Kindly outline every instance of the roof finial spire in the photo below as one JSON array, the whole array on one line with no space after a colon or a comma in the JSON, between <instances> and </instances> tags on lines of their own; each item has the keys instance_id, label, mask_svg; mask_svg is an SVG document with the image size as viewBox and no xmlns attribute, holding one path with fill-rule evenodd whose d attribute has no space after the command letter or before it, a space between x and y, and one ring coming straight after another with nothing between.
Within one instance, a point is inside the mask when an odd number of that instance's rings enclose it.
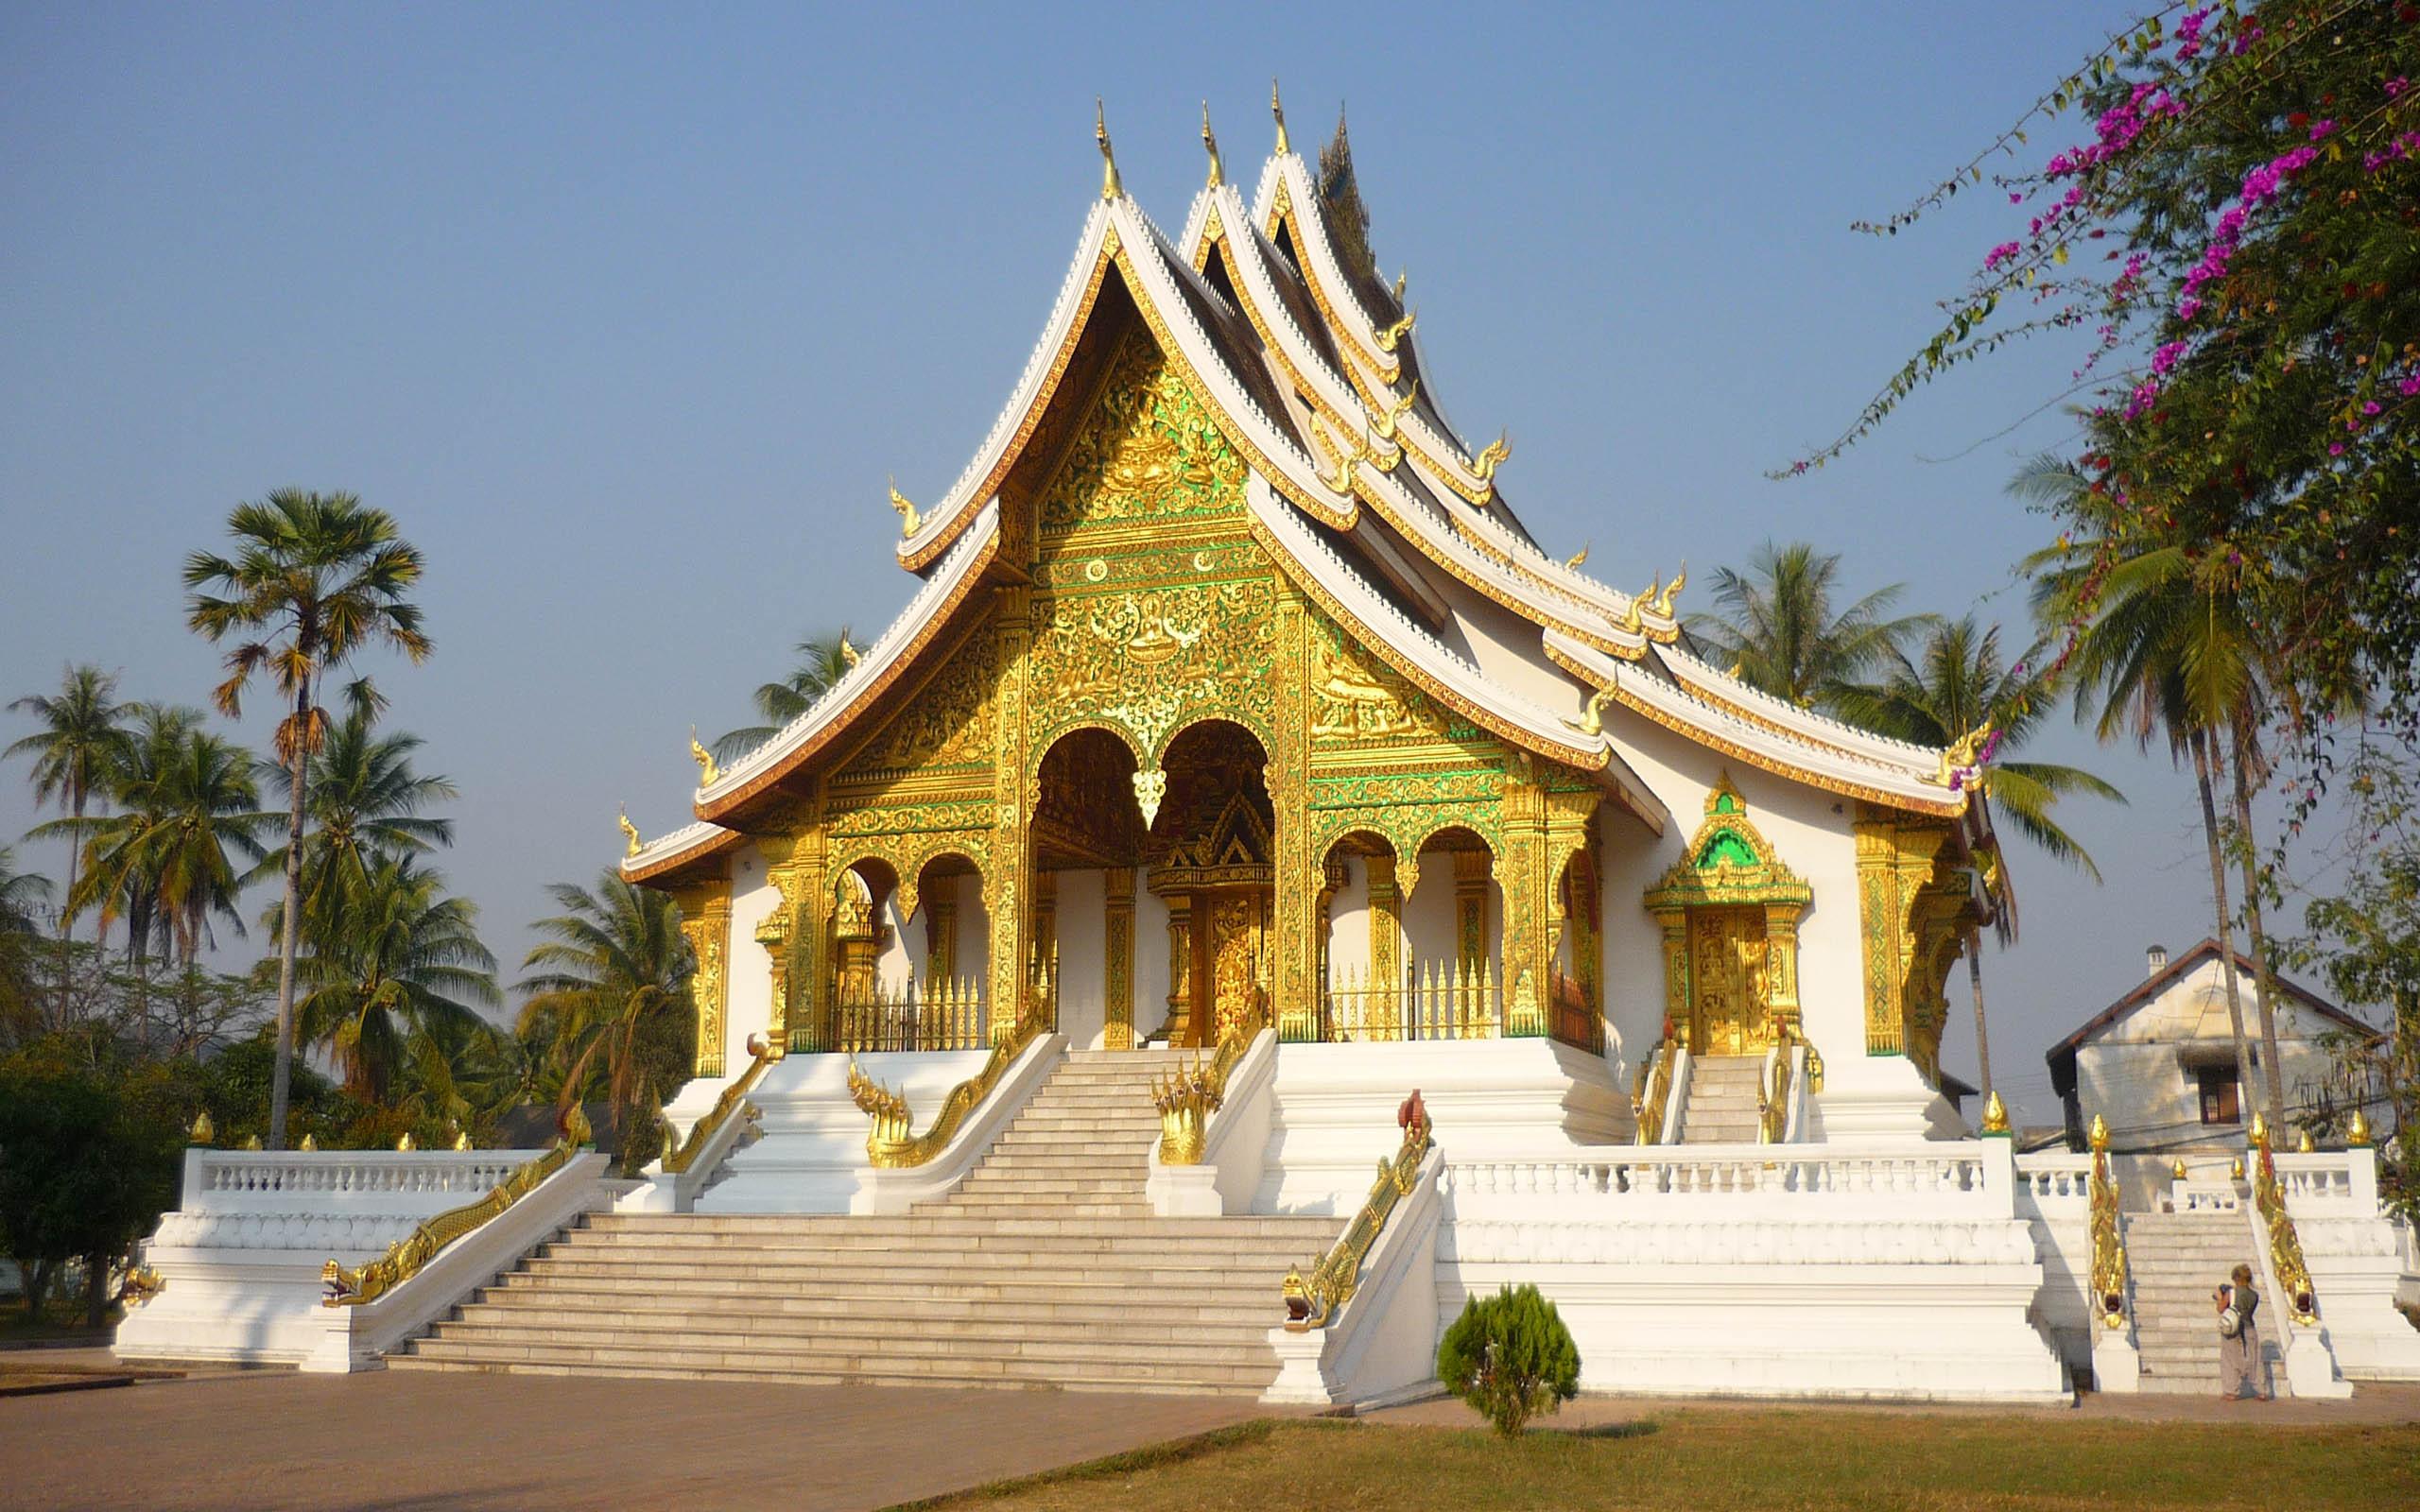
<instances>
[{"instance_id":1,"label":"roof finial spire","mask_svg":"<svg viewBox=\"0 0 2420 1512\"><path fill-rule=\"evenodd\" d=\"M1123 197L1122 186L1114 158L1111 140L1105 127L1105 114L1100 98L1097 95L1097 143L1104 160L1104 175L1102 186L1102 198L1104 201L1114 201Z\"/></svg>"},{"instance_id":2,"label":"roof finial spire","mask_svg":"<svg viewBox=\"0 0 2420 1512\"><path fill-rule=\"evenodd\" d=\"M1207 183L1210 188L1219 186L1224 180L1222 163L1213 130L1205 98L1202 105L1201 139L1208 156L1208 171Z\"/></svg>"},{"instance_id":3,"label":"roof finial spire","mask_svg":"<svg viewBox=\"0 0 2420 1512\"><path fill-rule=\"evenodd\" d=\"M1282 157L1291 152L1277 80L1272 77L1270 105L1276 127L1275 152Z\"/></svg>"}]
</instances>

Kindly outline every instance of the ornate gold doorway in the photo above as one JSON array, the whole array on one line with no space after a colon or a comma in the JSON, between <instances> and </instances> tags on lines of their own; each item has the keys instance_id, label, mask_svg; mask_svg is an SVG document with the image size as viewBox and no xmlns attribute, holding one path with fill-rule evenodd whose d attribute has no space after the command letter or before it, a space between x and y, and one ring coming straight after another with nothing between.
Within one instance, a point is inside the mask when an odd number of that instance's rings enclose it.
<instances>
[{"instance_id":1,"label":"ornate gold doorway","mask_svg":"<svg viewBox=\"0 0 2420 1512\"><path fill-rule=\"evenodd\" d=\"M1690 974L1696 989L1687 1042L1698 1055L1759 1054L1772 1045L1774 1035L1767 987L1767 920L1762 908L1717 907L1691 910L1688 915Z\"/></svg>"},{"instance_id":2,"label":"ornate gold doorway","mask_svg":"<svg viewBox=\"0 0 2420 1512\"><path fill-rule=\"evenodd\" d=\"M1262 772L1264 759L1257 741L1238 726L1209 721L1181 732L1168 753L1169 793L1150 833L1154 855L1146 885L1167 904L1169 917L1169 1044L1206 1047L1258 1023L1267 1016L1273 962L1274 888L1272 821Z\"/></svg>"}]
</instances>

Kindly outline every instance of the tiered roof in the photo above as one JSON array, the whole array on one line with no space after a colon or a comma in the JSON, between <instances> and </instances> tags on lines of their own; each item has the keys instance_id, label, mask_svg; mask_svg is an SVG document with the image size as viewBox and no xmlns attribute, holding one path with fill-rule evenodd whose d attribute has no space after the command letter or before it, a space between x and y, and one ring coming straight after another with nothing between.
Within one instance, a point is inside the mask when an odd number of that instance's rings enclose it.
<instances>
[{"instance_id":1,"label":"tiered roof","mask_svg":"<svg viewBox=\"0 0 2420 1512\"><path fill-rule=\"evenodd\" d=\"M929 509L909 516L896 557L924 581L897 619L815 706L697 792L698 823L644 847L623 863L631 879L667 878L725 849L766 796L846 734L917 666L998 556L1003 489L1052 418L1091 323L1114 277L1173 368L1251 466L1249 528L1301 587L1404 678L1512 745L1599 775L1620 800L1660 830L1662 811L1615 750L1602 712L1616 705L1737 761L1890 808L1967 818L1976 838L1986 821L1967 798L1974 772L1942 751L1877 737L1758 692L1690 654L1673 607L1681 580L1625 593L1545 553L1512 511L1494 474L1507 453L1501 442L1474 450L1447 421L1421 356L1415 316L1367 270L1351 267L1311 167L1286 146L1281 118L1279 150L1265 163L1251 205L1214 164L1174 243L1118 185L1114 167L1086 216L1058 298L1005 408L955 483Z\"/></svg>"}]
</instances>

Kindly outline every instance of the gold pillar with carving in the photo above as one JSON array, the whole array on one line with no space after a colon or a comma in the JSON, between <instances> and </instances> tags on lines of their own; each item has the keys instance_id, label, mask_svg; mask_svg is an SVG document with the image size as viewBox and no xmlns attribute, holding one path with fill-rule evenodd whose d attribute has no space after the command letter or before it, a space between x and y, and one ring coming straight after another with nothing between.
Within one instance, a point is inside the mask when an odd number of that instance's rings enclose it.
<instances>
[{"instance_id":1,"label":"gold pillar with carving","mask_svg":"<svg viewBox=\"0 0 2420 1512\"><path fill-rule=\"evenodd\" d=\"M732 885L727 879L717 879L680 889L674 894L682 914L681 929L695 964L689 986L696 1013L695 1074L702 1078L725 1075L727 972Z\"/></svg>"},{"instance_id":2,"label":"gold pillar with carving","mask_svg":"<svg viewBox=\"0 0 2420 1512\"><path fill-rule=\"evenodd\" d=\"M925 982L935 988L956 977L958 919L956 890L959 879L955 875L937 879L938 886L923 895L922 903L925 916Z\"/></svg>"},{"instance_id":3,"label":"gold pillar with carving","mask_svg":"<svg viewBox=\"0 0 2420 1512\"><path fill-rule=\"evenodd\" d=\"M1321 857L1314 853L1307 779L1311 713L1307 604L1299 590L1282 589L1276 604L1273 717L1274 748L1270 751L1265 776L1272 807L1275 961L1270 1005L1274 1022L1316 1012L1317 896L1325 880Z\"/></svg>"},{"instance_id":4,"label":"gold pillar with carving","mask_svg":"<svg viewBox=\"0 0 2420 1512\"><path fill-rule=\"evenodd\" d=\"M1027 968L1031 956L1032 927L1031 900L1035 874L1030 820L1038 795L1039 775L1029 768L1028 663L1032 633L1030 590L1022 584L1000 587L996 600L994 825L990 869L985 874L985 900L990 936L989 962L991 1039L996 1043L1012 1034L1027 1002Z\"/></svg>"},{"instance_id":5,"label":"gold pillar with carving","mask_svg":"<svg viewBox=\"0 0 2420 1512\"><path fill-rule=\"evenodd\" d=\"M1135 868L1113 868L1105 870L1104 920L1105 963L1104 973L1104 1048L1113 1051L1133 1049L1133 934Z\"/></svg>"},{"instance_id":6,"label":"gold pillar with carving","mask_svg":"<svg viewBox=\"0 0 2420 1512\"><path fill-rule=\"evenodd\" d=\"M1455 885L1455 958L1458 968L1477 971L1485 962L1489 936L1488 900L1491 856L1483 849L1451 851Z\"/></svg>"},{"instance_id":7,"label":"gold pillar with carving","mask_svg":"<svg viewBox=\"0 0 2420 1512\"><path fill-rule=\"evenodd\" d=\"M1794 903L1772 902L1766 903L1766 997L1769 1013L1777 1035L1784 1037L1783 1043L1804 1039L1798 969L1798 926L1802 906Z\"/></svg>"},{"instance_id":8,"label":"gold pillar with carving","mask_svg":"<svg viewBox=\"0 0 2420 1512\"><path fill-rule=\"evenodd\" d=\"M1548 987L1551 959L1550 927L1553 880L1548 865L1547 796L1533 757L1516 751L1505 780L1500 810L1500 850L1494 868L1503 895L1503 928L1500 976L1506 1007L1505 1032L1521 1035L1542 1034L1544 1026L1539 1009ZM1479 957L1486 955L1482 925ZM1485 896L1483 886L1478 895L1483 910Z\"/></svg>"},{"instance_id":9,"label":"gold pillar with carving","mask_svg":"<svg viewBox=\"0 0 2420 1512\"><path fill-rule=\"evenodd\" d=\"M1910 982L1915 964L1918 896L1933 874L1936 858L1950 834L1945 824L1914 820L1879 806L1860 803L1853 828L1858 881L1865 991L1866 1051L1871 1055L1906 1055Z\"/></svg>"},{"instance_id":10,"label":"gold pillar with carving","mask_svg":"<svg viewBox=\"0 0 2420 1512\"><path fill-rule=\"evenodd\" d=\"M1689 961L1686 910L1677 907L1654 909L1653 913L1661 929L1666 970L1666 1035L1684 1049L1695 1049L1691 1046Z\"/></svg>"}]
</instances>

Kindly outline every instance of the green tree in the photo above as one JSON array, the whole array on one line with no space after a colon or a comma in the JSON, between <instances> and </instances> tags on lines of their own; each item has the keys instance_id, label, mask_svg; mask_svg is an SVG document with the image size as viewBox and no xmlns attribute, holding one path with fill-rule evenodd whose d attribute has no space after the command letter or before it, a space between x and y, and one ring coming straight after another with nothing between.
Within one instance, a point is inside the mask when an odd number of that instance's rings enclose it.
<instances>
[{"instance_id":1,"label":"green tree","mask_svg":"<svg viewBox=\"0 0 2420 1512\"><path fill-rule=\"evenodd\" d=\"M124 756L128 739L123 725L128 707L115 701L116 677L89 664L68 666L57 695L30 695L12 701L10 709L34 714L42 729L10 744L4 755L29 757L37 804L58 803L73 820L81 821L95 795L105 795L112 774ZM65 1027L71 1020L71 974L63 968L73 912L62 908L59 923L62 965L55 1027ZM71 898L77 890L81 857L71 848L67 885Z\"/></svg>"},{"instance_id":2,"label":"green tree","mask_svg":"<svg viewBox=\"0 0 2420 1512\"><path fill-rule=\"evenodd\" d=\"M13 849L0 845L0 1043L12 1043L31 1037L40 1027L40 1011L35 998L33 947L40 934L39 914L48 903L52 889L49 880L40 874L17 871ZM65 957L60 956L63 979Z\"/></svg>"},{"instance_id":3,"label":"green tree","mask_svg":"<svg viewBox=\"0 0 2420 1512\"><path fill-rule=\"evenodd\" d=\"M1889 617L1887 611L1902 591L1902 585L1889 585L1835 612L1841 558L1799 541L1778 546L1769 541L1752 552L1746 572L1719 567L1711 579L1718 611L1689 616L1688 630L1720 662L1736 662L1738 677L1756 688L1806 708L1827 703L1841 689L1855 682L1930 622L1927 616Z\"/></svg>"},{"instance_id":4,"label":"green tree","mask_svg":"<svg viewBox=\"0 0 2420 1512\"><path fill-rule=\"evenodd\" d=\"M1995 732L1996 752L2014 751L2034 734L2051 704L2049 678L2037 669L2046 648L2039 643L2028 648L2012 669L2000 650L1999 627L1981 627L1972 614L1935 624L1912 659L1895 645L1887 653L1883 680L1841 688L1832 701L1843 719L1879 733L1928 747L1945 747L1987 724ZM2086 850L2052 816L2061 798L2079 794L2124 802L2115 786L2081 768L2056 764L1995 759L1989 765L1980 799L2046 853L2100 880L2099 869ZM1970 932L1966 952L1978 1041L1979 1068L1985 1098L1993 1090L1978 937Z\"/></svg>"},{"instance_id":5,"label":"green tree","mask_svg":"<svg viewBox=\"0 0 2420 1512\"><path fill-rule=\"evenodd\" d=\"M225 661L229 675L214 694L219 709L233 718L254 674L268 678L289 711L276 726L275 755L288 772L288 821L277 1012L279 1059L268 1146L285 1147L286 1087L290 1072L303 838L311 760L325 741L328 719L319 700L324 680L363 650L384 644L417 662L431 652L419 608L406 597L423 576L424 561L385 511L366 507L353 494L280 490L260 502L238 505L227 522L238 548L233 557L196 551L184 564L191 627L215 643L236 639ZM365 678L351 684L347 696L357 710L376 707L376 696Z\"/></svg>"},{"instance_id":6,"label":"green tree","mask_svg":"<svg viewBox=\"0 0 2420 1512\"><path fill-rule=\"evenodd\" d=\"M410 733L375 734L369 712L355 709L333 725L313 765L300 875L300 896L306 931L315 918L335 919L342 913L346 900L363 889L381 862L423 855L453 842L453 821L426 813L433 805L458 796L448 778L418 773L411 758L424 742ZM287 847L270 850L248 882L284 873ZM292 774L285 765L269 765L269 782L279 797L290 799ZM282 932L282 901L271 911L271 929Z\"/></svg>"},{"instance_id":7,"label":"green tree","mask_svg":"<svg viewBox=\"0 0 2420 1512\"><path fill-rule=\"evenodd\" d=\"M1575 1343L1553 1304L1546 1300L1534 1285L1506 1286L1492 1297L1473 1297L1441 1338L1436 1369L1440 1381L1485 1417L1501 1435L1517 1437L1531 1416L1553 1412L1577 1394L1580 1362Z\"/></svg>"},{"instance_id":8,"label":"green tree","mask_svg":"<svg viewBox=\"0 0 2420 1512\"><path fill-rule=\"evenodd\" d=\"M594 890L562 883L549 890L562 914L537 921L539 931L553 937L531 949L524 965L532 971L516 988L527 995L519 1022L523 1037L547 1043L563 1073L562 1107L580 1101L599 1075L622 1139L625 1170L634 1170L649 1154L648 1113L681 1078L694 1046L694 1009L688 988L695 961L679 929L680 909L667 894L634 886L607 869Z\"/></svg>"},{"instance_id":9,"label":"green tree","mask_svg":"<svg viewBox=\"0 0 2420 1512\"><path fill-rule=\"evenodd\" d=\"M308 990L298 1005L298 1036L305 1042L326 1048L344 1073L346 1091L370 1102L385 1102L399 1074L422 1061L420 1040L441 1032L455 1039L485 1025L478 1008L498 1004L494 958L477 939L475 909L468 900L441 896L441 879L407 859L380 861L358 886L346 890L333 918L314 918L303 933L310 951L297 960L297 976Z\"/></svg>"},{"instance_id":10,"label":"green tree","mask_svg":"<svg viewBox=\"0 0 2420 1512\"><path fill-rule=\"evenodd\" d=\"M29 1315L39 1318L41 1300L59 1268L81 1257L91 1271L87 1324L99 1328L108 1305L107 1275L173 1199L181 1132L164 1077L155 1067L130 1074L121 1068L92 1069L81 1055L44 1043L0 1061L0 1245L24 1273Z\"/></svg>"},{"instance_id":11,"label":"green tree","mask_svg":"<svg viewBox=\"0 0 2420 1512\"><path fill-rule=\"evenodd\" d=\"M794 648L801 661L783 680L760 684L752 700L762 723L730 730L717 740L712 749L717 762L733 762L774 737L846 675L853 662L849 627L845 626L829 636L804 640Z\"/></svg>"}]
</instances>

